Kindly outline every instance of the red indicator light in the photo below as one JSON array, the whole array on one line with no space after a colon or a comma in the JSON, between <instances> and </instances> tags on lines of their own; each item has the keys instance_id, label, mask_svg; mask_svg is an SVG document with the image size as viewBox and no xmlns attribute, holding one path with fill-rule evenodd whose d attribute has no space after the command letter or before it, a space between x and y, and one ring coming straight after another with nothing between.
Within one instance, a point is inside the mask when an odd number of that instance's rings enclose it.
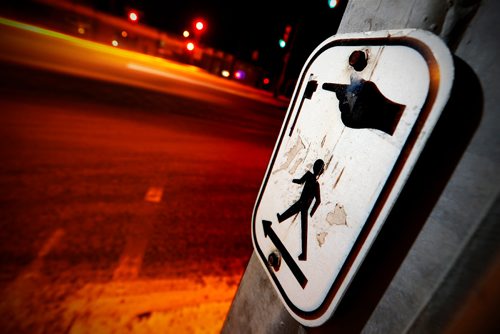
<instances>
[{"instance_id":1,"label":"red indicator light","mask_svg":"<svg viewBox=\"0 0 500 334\"><path fill-rule=\"evenodd\" d=\"M137 22L139 18L138 13L135 11L129 11L128 16L129 20L133 22Z\"/></svg>"},{"instance_id":2,"label":"red indicator light","mask_svg":"<svg viewBox=\"0 0 500 334\"><path fill-rule=\"evenodd\" d=\"M199 31L203 30L204 26L203 22L199 21L197 21L195 25L196 29Z\"/></svg>"}]
</instances>

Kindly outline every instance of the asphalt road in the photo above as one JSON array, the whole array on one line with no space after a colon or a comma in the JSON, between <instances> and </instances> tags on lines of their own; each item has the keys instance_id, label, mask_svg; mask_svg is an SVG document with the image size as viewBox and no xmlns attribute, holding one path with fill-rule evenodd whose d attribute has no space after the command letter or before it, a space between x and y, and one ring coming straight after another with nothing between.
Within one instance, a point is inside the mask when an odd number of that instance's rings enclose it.
<instances>
[{"instance_id":1,"label":"asphalt road","mask_svg":"<svg viewBox=\"0 0 500 334\"><path fill-rule=\"evenodd\" d=\"M250 229L253 206L285 113L286 103L276 101L269 95L205 73L195 68L86 42L43 31L34 31L1 21L0 29L0 216L0 327L7 333L132 332L137 333L162 331L190 331L203 324L209 333L218 329L252 252Z\"/></svg>"}]
</instances>

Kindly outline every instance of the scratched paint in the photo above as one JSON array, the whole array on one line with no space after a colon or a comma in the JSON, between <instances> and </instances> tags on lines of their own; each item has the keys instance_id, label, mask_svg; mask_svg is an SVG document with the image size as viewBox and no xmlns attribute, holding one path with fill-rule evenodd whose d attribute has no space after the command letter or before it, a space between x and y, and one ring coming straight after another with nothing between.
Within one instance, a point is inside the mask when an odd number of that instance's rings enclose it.
<instances>
[{"instance_id":1,"label":"scratched paint","mask_svg":"<svg viewBox=\"0 0 500 334\"><path fill-rule=\"evenodd\" d=\"M333 189L335 189L341 178L343 174L344 170L344 168L342 168L342 169L333 186Z\"/></svg>"},{"instance_id":2,"label":"scratched paint","mask_svg":"<svg viewBox=\"0 0 500 334\"><path fill-rule=\"evenodd\" d=\"M318 245L321 247L325 242L326 237L328 234L328 232L321 232L317 234L316 238L318 242Z\"/></svg>"},{"instance_id":3,"label":"scratched paint","mask_svg":"<svg viewBox=\"0 0 500 334\"><path fill-rule=\"evenodd\" d=\"M272 173L275 174L283 170L287 170L298 154L305 149L305 146L300 137L301 136L298 136L296 141L289 151L285 153L286 160L285 161L277 170ZM297 168L298 164L294 167Z\"/></svg>"},{"instance_id":4,"label":"scratched paint","mask_svg":"<svg viewBox=\"0 0 500 334\"><path fill-rule=\"evenodd\" d=\"M338 161L337 161L334 166L331 172L333 174L335 171L339 163Z\"/></svg>"},{"instance_id":5,"label":"scratched paint","mask_svg":"<svg viewBox=\"0 0 500 334\"><path fill-rule=\"evenodd\" d=\"M331 162L333 158L333 155L330 155L330 157L327 161L325 165L325 172L330 169L329 168ZM337 165L336 163L335 168Z\"/></svg>"},{"instance_id":6,"label":"scratched paint","mask_svg":"<svg viewBox=\"0 0 500 334\"><path fill-rule=\"evenodd\" d=\"M347 215L343 206L337 203L333 212L329 212L327 215L326 220L331 226L336 225L347 225Z\"/></svg>"},{"instance_id":7,"label":"scratched paint","mask_svg":"<svg viewBox=\"0 0 500 334\"><path fill-rule=\"evenodd\" d=\"M290 174L294 175L296 172L298 167L302 164L303 160L303 158L298 158L294 164L290 169Z\"/></svg>"}]
</instances>

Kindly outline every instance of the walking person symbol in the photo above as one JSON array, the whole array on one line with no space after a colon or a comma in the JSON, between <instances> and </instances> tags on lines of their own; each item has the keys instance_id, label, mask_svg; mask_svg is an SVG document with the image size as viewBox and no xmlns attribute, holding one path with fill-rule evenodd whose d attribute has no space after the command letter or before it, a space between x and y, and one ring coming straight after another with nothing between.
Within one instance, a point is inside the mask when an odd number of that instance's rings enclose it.
<instances>
[{"instance_id":1,"label":"walking person symbol","mask_svg":"<svg viewBox=\"0 0 500 334\"><path fill-rule=\"evenodd\" d=\"M324 170L324 161L318 158L313 165L313 173L308 171L299 179L293 179L291 182L304 185L301 195L298 201L293 204L282 214L277 213L278 222L280 223L300 212L301 214L301 230L302 252L297 258L301 261L305 261L307 258L307 241L308 219L308 212L314 198L315 202L311 210L310 215L312 217L321 202L320 195L320 188L317 180Z\"/></svg>"}]
</instances>

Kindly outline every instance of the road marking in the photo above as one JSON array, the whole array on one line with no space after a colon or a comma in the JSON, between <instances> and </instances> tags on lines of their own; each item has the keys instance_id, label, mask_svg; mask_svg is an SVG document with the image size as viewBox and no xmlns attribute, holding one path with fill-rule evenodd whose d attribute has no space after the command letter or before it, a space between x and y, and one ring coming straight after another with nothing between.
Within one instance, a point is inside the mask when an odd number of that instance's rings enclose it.
<instances>
[{"instance_id":1,"label":"road marking","mask_svg":"<svg viewBox=\"0 0 500 334\"><path fill-rule=\"evenodd\" d=\"M44 244L40 250L37 255L38 259L43 258L46 256L59 241L65 233L63 229L58 229L54 231L50 237Z\"/></svg>"},{"instance_id":2,"label":"road marking","mask_svg":"<svg viewBox=\"0 0 500 334\"><path fill-rule=\"evenodd\" d=\"M9 319L8 326L14 326L21 323L25 324L29 321L36 321L44 319L45 313L37 314L32 311L44 307L50 299L46 293L41 293L40 288L47 284L47 279L42 270L44 263L44 259L57 244L65 233L63 229L56 229L45 242L39 250L35 259L25 268L21 272L16 278L6 286L2 292L2 298L0 298L0 314L2 314L2 319ZM6 331L10 333L10 329L17 327L7 327Z\"/></svg>"},{"instance_id":3,"label":"road marking","mask_svg":"<svg viewBox=\"0 0 500 334\"><path fill-rule=\"evenodd\" d=\"M137 279L139 275L142 266L144 254L146 250L149 240L149 238L153 230L153 224L149 221L142 222L130 222L127 227L127 240L123 252L113 273L113 281L129 281ZM147 202L158 203L162 200L163 192L163 187L150 187L146 193L144 199ZM152 215L158 208L158 206L146 206Z\"/></svg>"},{"instance_id":4,"label":"road marking","mask_svg":"<svg viewBox=\"0 0 500 334\"><path fill-rule=\"evenodd\" d=\"M158 203L161 201L163 193L163 188L161 187L150 187L147 192L145 196L145 201L149 202Z\"/></svg>"},{"instance_id":5,"label":"road marking","mask_svg":"<svg viewBox=\"0 0 500 334\"><path fill-rule=\"evenodd\" d=\"M113 273L113 281L122 281L133 280L137 278L139 274L140 269L142 265L143 253L139 254L133 255L126 254L122 255L122 256L117 267Z\"/></svg>"},{"instance_id":6,"label":"road marking","mask_svg":"<svg viewBox=\"0 0 500 334\"><path fill-rule=\"evenodd\" d=\"M148 222L140 223L131 224L127 232L128 236L126 242L123 252L113 273L113 281L129 281L137 279L139 275L142 266L144 254L146 250L149 241L149 237L153 229L152 224Z\"/></svg>"}]
</instances>

